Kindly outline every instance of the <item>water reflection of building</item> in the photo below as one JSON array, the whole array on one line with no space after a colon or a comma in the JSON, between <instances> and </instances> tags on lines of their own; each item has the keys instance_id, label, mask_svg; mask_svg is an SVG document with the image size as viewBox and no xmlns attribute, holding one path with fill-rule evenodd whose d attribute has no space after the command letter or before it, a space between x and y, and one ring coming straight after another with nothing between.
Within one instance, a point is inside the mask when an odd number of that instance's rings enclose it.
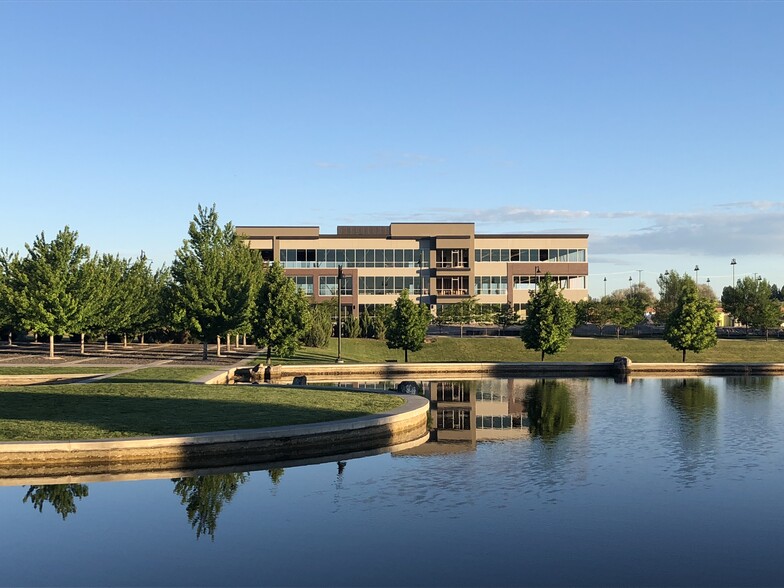
<instances>
[{"instance_id":1,"label":"water reflection of building","mask_svg":"<svg viewBox=\"0 0 784 588\"><path fill-rule=\"evenodd\" d=\"M424 393L431 400L431 414L436 441L461 441L475 443L479 440L495 440L528 437L528 422L524 399L525 387L520 380L506 379L493 380L455 380L423 382Z\"/></svg>"}]
</instances>

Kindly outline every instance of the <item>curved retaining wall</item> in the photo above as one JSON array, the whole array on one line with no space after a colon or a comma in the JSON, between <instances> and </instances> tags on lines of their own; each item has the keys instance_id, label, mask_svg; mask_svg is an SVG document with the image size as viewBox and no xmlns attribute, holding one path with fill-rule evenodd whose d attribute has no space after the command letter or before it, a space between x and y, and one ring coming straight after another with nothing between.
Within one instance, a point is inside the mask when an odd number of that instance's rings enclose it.
<instances>
[{"instance_id":1,"label":"curved retaining wall","mask_svg":"<svg viewBox=\"0 0 784 588\"><path fill-rule=\"evenodd\" d=\"M401 407L380 414L323 423L188 435L108 440L39 442L0 442L0 478L22 478L45 475L79 475L100 472L106 473L142 471L185 470L215 466L251 464L309 458L391 446L426 439L428 435L427 418L429 402L420 396L404 396L405 402Z\"/></svg>"}]
</instances>

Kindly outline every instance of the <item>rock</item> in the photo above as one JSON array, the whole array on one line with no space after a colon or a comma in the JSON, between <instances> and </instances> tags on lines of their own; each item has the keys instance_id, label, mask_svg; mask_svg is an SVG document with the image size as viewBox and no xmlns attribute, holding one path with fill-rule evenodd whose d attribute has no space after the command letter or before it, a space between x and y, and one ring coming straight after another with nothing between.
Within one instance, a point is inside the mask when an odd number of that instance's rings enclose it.
<instances>
[{"instance_id":1,"label":"rock","mask_svg":"<svg viewBox=\"0 0 784 588\"><path fill-rule=\"evenodd\" d=\"M406 394L415 395L419 393L419 387L416 382L412 381L403 381L398 384L397 388L397 392L401 394Z\"/></svg>"},{"instance_id":2,"label":"rock","mask_svg":"<svg viewBox=\"0 0 784 588\"><path fill-rule=\"evenodd\" d=\"M293 378L293 380L292 384L302 386L307 385L307 376L301 375Z\"/></svg>"},{"instance_id":3,"label":"rock","mask_svg":"<svg viewBox=\"0 0 784 588\"><path fill-rule=\"evenodd\" d=\"M258 364L249 370L249 382L258 384L265 381L264 376L264 368L262 364Z\"/></svg>"},{"instance_id":4,"label":"rock","mask_svg":"<svg viewBox=\"0 0 784 588\"><path fill-rule=\"evenodd\" d=\"M616 356L613 361L613 374L628 374L631 370L632 359L622 356Z\"/></svg>"}]
</instances>

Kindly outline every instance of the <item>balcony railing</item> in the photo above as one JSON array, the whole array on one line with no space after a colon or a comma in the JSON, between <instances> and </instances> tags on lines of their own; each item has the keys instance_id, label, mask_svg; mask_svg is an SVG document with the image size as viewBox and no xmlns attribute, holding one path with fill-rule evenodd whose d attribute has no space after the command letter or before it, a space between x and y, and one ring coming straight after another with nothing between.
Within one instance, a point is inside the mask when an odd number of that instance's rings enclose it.
<instances>
[{"instance_id":1,"label":"balcony railing","mask_svg":"<svg viewBox=\"0 0 784 588\"><path fill-rule=\"evenodd\" d=\"M442 296L468 296L468 288L453 288L451 289L437 289L437 295Z\"/></svg>"}]
</instances>

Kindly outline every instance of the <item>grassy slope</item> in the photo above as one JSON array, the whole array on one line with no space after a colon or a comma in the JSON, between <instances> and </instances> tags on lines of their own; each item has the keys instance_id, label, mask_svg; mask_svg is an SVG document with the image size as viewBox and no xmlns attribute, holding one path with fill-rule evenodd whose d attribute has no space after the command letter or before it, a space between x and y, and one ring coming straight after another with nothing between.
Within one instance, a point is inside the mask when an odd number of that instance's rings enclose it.
<instances>
[{"instance_id":1,"label":"grassy slope","mask_svg":"<svg viewBox=\"0 0 784 588\"><path fill-rule=\"evenodd\" d=\"M408 354L410 362L537 362L541 358L538 352L526 350L519 339L510 337L481 337L463 338L437 337L420 351ZM546 361L569 362L611 362L615 356L627 356L638 362L666 362L681 363L681 353L671 348L667 343L659 339L615 338L572 338L565 352L552 356L547 356ZM718 345L699 354L687 352L687 362L784 362L784 341L772 339L768 342L752 339L748 340L719 340ZM382 363L391 359L403 362L403 351L388 349L383 341L360 339L343 339L341 349L343 359L348 363ZM337 344L334 338L325 349L304 348L292 359L275 358L275 363L330 363L335 361Z\"/></svg>"}]
</instances>

